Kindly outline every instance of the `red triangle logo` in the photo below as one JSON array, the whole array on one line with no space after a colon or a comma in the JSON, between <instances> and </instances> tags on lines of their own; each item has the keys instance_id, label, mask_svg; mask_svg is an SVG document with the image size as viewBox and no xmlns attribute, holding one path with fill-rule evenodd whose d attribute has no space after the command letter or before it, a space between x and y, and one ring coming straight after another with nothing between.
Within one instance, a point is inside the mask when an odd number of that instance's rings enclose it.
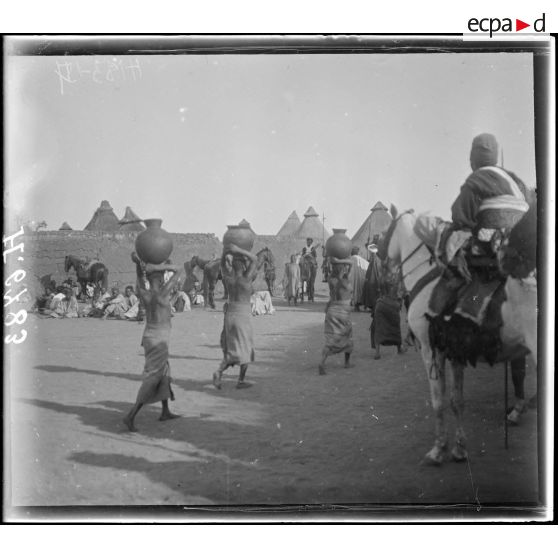
<instances>
[{"instance_id":1,"label":"red triangle logo","mask_svg":"<svg viewBox=\"0 0 558 558\"><path fill-rule=\"evenodd\" d=\"M516 31L520 31L528 27L530 27L530 24L528 24L522 21L523 20L516 19Z\"/></svg>"}]
</instances>

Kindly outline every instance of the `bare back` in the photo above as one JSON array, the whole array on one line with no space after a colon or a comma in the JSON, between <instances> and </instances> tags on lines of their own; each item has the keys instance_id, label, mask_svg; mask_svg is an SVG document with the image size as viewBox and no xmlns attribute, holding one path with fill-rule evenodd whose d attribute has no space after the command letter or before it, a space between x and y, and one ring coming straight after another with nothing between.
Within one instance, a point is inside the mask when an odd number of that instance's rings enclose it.
<instances>
[{"instance_id":1,"label":"bare back","mask_svg":"<svg viewBox=\"0 0 558 558\"><path fill-rule=\"evenodd\" d=\"M156 290L141 290L140 297L144 305L146 314L146 329L162 329L171 327L171 318L172 314L170 302L170 294L164 290L160 291Z\"/></svg>"},{"instance_id":2,"label":"bare back","mask_svg":"<svg viewBox=\"0 0 558 558\"><path fill-rule=\"evenodd\" d=\"M253 291L253 283L254 279L240 272L235 272L235 270L226 268L222 270L223 275L223 279L227 287L228 291L229 300L233 302L243 302L250 303L250 299Z\"/></svg>"},{"instance_id":3,"label":"bare back","mask_svg":"<svg viewBox=\"0 0 558 558\"><path fill-rule=\"evenodd\" d=\"M329 278L328 283L330 291L330 301L333 302L346 301L350 301L352 297L352 285L350 280L348 274L344 274L339 277L334 276Z\"/></svg>"}]
</instances>

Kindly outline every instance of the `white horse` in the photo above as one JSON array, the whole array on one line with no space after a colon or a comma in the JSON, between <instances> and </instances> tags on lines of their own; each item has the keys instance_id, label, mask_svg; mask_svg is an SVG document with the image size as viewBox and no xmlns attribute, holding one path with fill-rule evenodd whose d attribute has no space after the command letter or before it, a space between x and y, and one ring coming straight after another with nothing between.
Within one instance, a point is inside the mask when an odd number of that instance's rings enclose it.
<instances>
[{"instance_id":1,"label":"white horse","mask_svg":"<svg viewBox=\"0 0 558 558\"><path fill-rule=\"evenodd\" d=\"M440 279L440 271L429 250L413 230L417 218L411 211L397 215L397 209L392 206L393 220L384 238L382 251L390 270L400 270L406 289L412 294L408 314L408 324L419 342L423 361L427 372L433 409L435 414L435 444L425 457L427 463L438 465L442 463L447 446L447 434L444 416L446 392L450 393L450 404L456 420L455 443L451 452L452 458L457 461L467 460L466 440L463 424L464 401L463 392L464 365L448 361L449 374L445 368L445 356L431 347L429 337L429 322L426 315L431 295L436 284ZM505 287L507 299L501 308L503 325L500 332L503 350L499 361L508 360L517 356L519 351L529 350L536 362L536 284L531 284L508 277Z\"/></svg>"}]
</instances>

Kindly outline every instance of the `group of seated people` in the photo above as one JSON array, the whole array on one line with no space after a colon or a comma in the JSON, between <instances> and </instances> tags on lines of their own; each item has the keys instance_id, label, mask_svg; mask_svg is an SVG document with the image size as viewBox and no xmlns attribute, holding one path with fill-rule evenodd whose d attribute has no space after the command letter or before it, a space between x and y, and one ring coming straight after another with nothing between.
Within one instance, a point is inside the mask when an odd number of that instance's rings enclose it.
<instances>
[{"instance_id":1,"label":"group of seated people","mask_svg":"<svg viewBox=\"0 0 558 558\"><path fill-rule=\"evenodd\" d=\"M123 294L118 286L113 286L109 291L103 287L96 294L94 285L87 283L86 291L82 297L83 304L77 304L81 293L81 286L68 278L59 286L53 279L44 286L44 293L37 298L31 310L46 317L61 318L96 317L103 319L111 319L129 320L142 322L144 318L144 312L140 301L132 285L126 286ZM203 305L204 301L199 282L195 280L187 292L177 287L171 293L171 308L173 313L188 311L195 305Z\"/></svg>"}]
</instances>

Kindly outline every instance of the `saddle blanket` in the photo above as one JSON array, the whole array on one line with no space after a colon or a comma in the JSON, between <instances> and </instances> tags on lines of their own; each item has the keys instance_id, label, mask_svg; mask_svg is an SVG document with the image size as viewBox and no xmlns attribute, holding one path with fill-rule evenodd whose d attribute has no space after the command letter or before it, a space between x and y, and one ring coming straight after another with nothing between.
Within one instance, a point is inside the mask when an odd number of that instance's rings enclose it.
<instances>
[{"instance_id":1,"label":"saddle blanket","mask_svg":"<svg viewBox=\"0 0 558 558\"><path fill-rule=\"evenodd\" d=\"M455 313L465 318L469 319L480 326L485 321L487 308L495 293L502 283L502 281L498 279L487 282L482 282L476 278L472 282L466 285L460 294Z\"/></svg>"},{"instance_id":2,"label":"saddle blanket","mask_svg":"<svg viewBox=\"0 0 558 558\"><path fill-rule=\"evenodd\" d=\"M476 277L469 283L456 279L449 280L442 278L434 288L429 303L429 307L428 314L432 317L451 311L454 306L453 313L461 316L472 321L476 324L480 326L485 322L487 309L497 290L502 285L502 281L498 279L493 280L489 282L484 282Z\"/></svg>"}]
</instances>

